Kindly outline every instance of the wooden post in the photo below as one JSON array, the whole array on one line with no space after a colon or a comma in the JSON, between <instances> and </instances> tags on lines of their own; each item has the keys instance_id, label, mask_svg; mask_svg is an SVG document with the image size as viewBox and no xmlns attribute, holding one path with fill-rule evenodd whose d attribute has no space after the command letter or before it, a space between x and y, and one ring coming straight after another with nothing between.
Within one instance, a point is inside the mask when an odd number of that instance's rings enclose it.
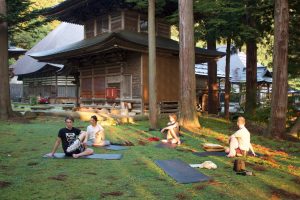
<instances>
[{"instance_id":1,"label":"wooden post","mask_svg":"<svg viewBox=\"0 0 300 200\"><path fill-rule=\"evenodd\" d=\"M193 4L193 1L189 0L179 0L179 18L180 48L179 56L180 64L180 124L187 128L200 128L200 124L197 116L196 109L196 95L195 60L195 55L194 32Z\"/></svg>"},{"instance_id":2,"label":"wooden post","mask_svg":"<svg viewBox=\"0 0 300 200\"><path fill-rule=\"evenodd\" d=\"M149 110L150 128L152 129L156 129L157 127L157 96L156 75L156 45L155 24L155 0L149 0L148 3L148 34L149 40L148 38L149 52Z\"/></svg>"},{"instance_id":3,"label":"wooden post","mask_svg":"<svg viewBox=\"0 0 300 200\"><path fill-rule=\"evenodd\" d=\"M213 59L208 62L208 113L211 114L218 114L218 109L219 105L218 98L218 92L217 73L217 64L216 60ZM207 48L210 50L216 50L216 39L214 38L209 38L207 41Z\"/></svg>"},{"instance_id":4,"label":"wooden post","mask_svg":"<svg viewBox=\"0 0 300 200\"><path fill-rule=\"evenodd\" d=\"M257 100L257 51L256 40L252 39L246 42L246 104L245 109L246 113L250 114L251 115L255 115Z\"/></svg>"},{"instance_id":5,"label":"wooden post","mask_svg":"<svg viewBox=\"0 0 300 200\"><path fill-rule=\"evenodd\" d=\"M288 96L287 92L288 88L288 75L287 71L288 67L288 39L289 17L288 0L275 0L275 9L274 14L275 18L274 31L274 44L273 67L272 94L271 105L271 113L268 130L267 134L270 135L280 137L285 137L286 127L286 120L287 104Z\"/></svg>"},{"instance_id":6,"label":"wooden post","mask_svg":"<svg viewBox=\"0 0 300 200\"><path fill-rule=\"evenodd\" d=\"M55 88L56 96L55 103L57 103L58 97L58 77L56 72L55 74Z\"/></svg>"},{"instance_id":7,"label":"wooden post","mask_svg":"<svg viewBox=\"0 0 300 200\"><path fill-rule=\"evenodd\" d=\"M230 78L230 68L231 46L231 39L229 36L227 39L226 57L225 77L225 90L224 107L225 117L228 121L229 119L229 112L230 94L231 89Z\"/></svg>"}]
</instances>

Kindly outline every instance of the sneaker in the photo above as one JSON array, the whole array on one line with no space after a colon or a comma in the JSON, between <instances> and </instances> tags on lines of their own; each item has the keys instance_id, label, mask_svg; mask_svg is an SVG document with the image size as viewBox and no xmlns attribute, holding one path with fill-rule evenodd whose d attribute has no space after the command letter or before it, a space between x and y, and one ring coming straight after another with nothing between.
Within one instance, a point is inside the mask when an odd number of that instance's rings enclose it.
<instances>
[{"instance_id":1,"label":"sneaker","mask_svg":"<svg viewBox=\"0 0 300 200\"><path fill-rule=\"evenodd\" d=\"M68 154L69 152L73 152L75 150L79 147L80 147L80 140L78 139L74 141L73 144L71 144L67 149Z\"/></svg>"}]
</instances>

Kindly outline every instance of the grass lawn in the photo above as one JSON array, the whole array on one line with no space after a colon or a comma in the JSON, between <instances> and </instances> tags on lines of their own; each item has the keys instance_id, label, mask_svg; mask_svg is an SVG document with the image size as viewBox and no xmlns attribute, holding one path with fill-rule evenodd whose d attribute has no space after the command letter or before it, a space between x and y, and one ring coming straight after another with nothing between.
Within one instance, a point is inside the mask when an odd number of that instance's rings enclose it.
<instances>
[{"instance_id":1,"label":"grass lawn","mask_svg":"<svg viewBox=\"0 0 300 200\"><path fill-rule=\"evenodd\" d=\"M191 151L202 151L201 144L208 142L223 144L227 141L228 137L234 130L234 125L220 119L203 117L199 120L204 128L198 133L183 132L185 142L176 149L167 149L155 148L156 142L147 142L146 138L154 136L160 136L159 132L148 132L148 122L142 121L132 125L108 126L104 127L108 139L115 142L128 140L135 144L129 150L121 151L112 151L98 148L94 148L96 153L121 153L125 156L120 160L66 159L43 159L42 155L51 151L59 128L64 127L63 118L56 117L41 117L26 124L7 122L0 122L0 199L126 199L250 199L300 199L300 143L274 140L260 136L256 133L252 133L252 141L257 152L264 154L261 158L247 157L246 168L254 172L255 176L246 176L236 175L232 169L234 159L223 157L198 157L192 154ZM212 177L213 181L190 184L179 184L161 170L153 161L157 159L176 159L176 158L188 163L201 163L207 160L211 160L219 166L216 170L196 169ZM84 130L89 123L76 120L74 125ZM166 120L161 120L161 125L165 124ZM58 152L63 152L60 148Z\"/></svg>"}]
</instances>

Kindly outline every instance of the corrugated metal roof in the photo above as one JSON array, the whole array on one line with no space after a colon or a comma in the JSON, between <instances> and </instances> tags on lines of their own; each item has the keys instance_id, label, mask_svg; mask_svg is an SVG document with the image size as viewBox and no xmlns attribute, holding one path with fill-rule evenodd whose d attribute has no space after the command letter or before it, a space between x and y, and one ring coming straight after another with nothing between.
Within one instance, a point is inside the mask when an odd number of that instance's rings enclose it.
<instances>
[{"instance_id":1,"label":"corrugated metal roof","mask_svg":"<svg viewBox=\"0 0 300 200\"><path fill-rule=\"evenodd\" d=\"M195 67L195 72L197 75L206 76L208 75L208 68L207 63L202 63L204 64L196 64ZM217 77L221 78L225 78L225 72L221 71L222 70L217 69Z\"/></svg>"},{"instance_id":2,"label":"corrugated metal roof","mask_svg":"<svg viewBox=\"0 0 300 200\"><path fill-rule=\"evenodd\" d=\"M52 65L52 66L61 68L64 65L54 65L50 63L39 62L28 55L33 53L47 50L60 47L78 41L82 40L84 37L84 30L83 26L73 24L65 23L61 23L58 27L51 32L43 39L39 42L23 56L13 65L14 71L13 71L15 75L20 75L29 74L37 71L41 69L47 65Z\"/></svg>"},{"instance_id":3,"label":"corrugated metal roof","mask_svg":"<svg viewBox=\"0 0 300 200\"><path fill-rule=\"evenodd\" d=\"M242 82L246 82L246 54L242 52L237 52L239 53L232 54L230 58L230 72L231 82L235 82L237 83ZM264 66L259 63L257 63L257 82L263 82L272 83L272 77L270 71ZM226 62L226 56L225 56L218 60L217 64L218 70L225 72ZM217 49L221 51L223 50L221 49Z\"/></svg>"}]
</instances>

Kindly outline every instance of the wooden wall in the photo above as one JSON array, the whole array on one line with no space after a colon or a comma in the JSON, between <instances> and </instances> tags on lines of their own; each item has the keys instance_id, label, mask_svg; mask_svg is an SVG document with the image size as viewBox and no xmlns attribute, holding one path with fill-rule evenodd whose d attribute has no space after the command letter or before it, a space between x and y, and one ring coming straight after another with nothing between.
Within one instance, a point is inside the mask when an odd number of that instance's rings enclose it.
<instances>
[{"instance_id":1,"label":"wooden wall","mask_svg":"<svg viewBox=\"0 0 300 200\"><path fill-rule=\"evenodd\" d=\"M168 55L159 55L158 53L157 58L157 80L156 78L157 84L157 98L158 102L165 101L179 101L179 65L179 58L174 56ZM144 102L147 103L149 102L149 94L148 73L149 73L148 66L148 56L147 54L143 54L142 58L143 70L143 82Z\"/></svg>"},{"instance_id":2,"label":"wooden wall","mask_svg":"<svg viewBox=\"0 0 300 200\"><path fill-rule=\"evenodd\" d=\"M84 22L85 38L91 38L104 33L109 32L116 32L122 30L126 30L136 32L143 32L147 32L147 28L143 31L142 31L140 27L141 25L141 21L147 21L147 15L143 14L140 14L135 11L125 10L115 11L107 15L99 16L88 20ZM161 19L156 19L156 35L163 37L170 38L170 25Z\"/></svg>"},{"instance_id":3,"label":"wooden wall","mask_svg":"<svg viewBox=\"0 0 300 200\"><path fill-rule=\"evenodd\" d=\"M138 30L138 26L139 14L136 12L124 12L124 30L132 31L133 32L137 32Z\"/></svg>"},{"instance_id":4,"label":"wooden wall","mask_svg":"<svg viewBox=\"0 0 300 200\"><path fill-rule=\"evenodd\" d=\"M58 76L57 79L57 89L56 86L56 77L54 76L48 76L50 77L28 78L24 77L23 80L23 96L26 98L30 96L36 96L40 95L43 97L53 97L51 98L60 97L75 97L75 90L76 88L72 81L74 81L74 77L72 76Z\"/></svg>"},{"instance_id":5,"label":"wooden wall","mask_svg":"<svg viewBox=\"0 0 300 200\"><path fill-rule=\"evenodd\" d=\"M104 60L101 56L95 57L92 63L87 60L81 62L80 73L80 79L81 83L80 91L81 89L80 95L82 99L90 99L92 98L101 100L105 100L106 96L105 95L106 88L113 87L117 88L120 92L118 99L124 100L128 100L141 99L141 54L133 52L127 52L125 60L108 63L99 63Z\"/></svg>"},{"instance_id":6,"label":"wooden wall","mask_svg":"<svg viewBox=\"0 0 300 200\"><path fill-rule=\"evenodd\" d=\"M127 61L126 65L123 68L123 74L126 74L131 75L132 89L132 98L135 99L140 99L141 97L141 57L141 53L133 53L127 56Z\"/></svg>"}]
</instances>

